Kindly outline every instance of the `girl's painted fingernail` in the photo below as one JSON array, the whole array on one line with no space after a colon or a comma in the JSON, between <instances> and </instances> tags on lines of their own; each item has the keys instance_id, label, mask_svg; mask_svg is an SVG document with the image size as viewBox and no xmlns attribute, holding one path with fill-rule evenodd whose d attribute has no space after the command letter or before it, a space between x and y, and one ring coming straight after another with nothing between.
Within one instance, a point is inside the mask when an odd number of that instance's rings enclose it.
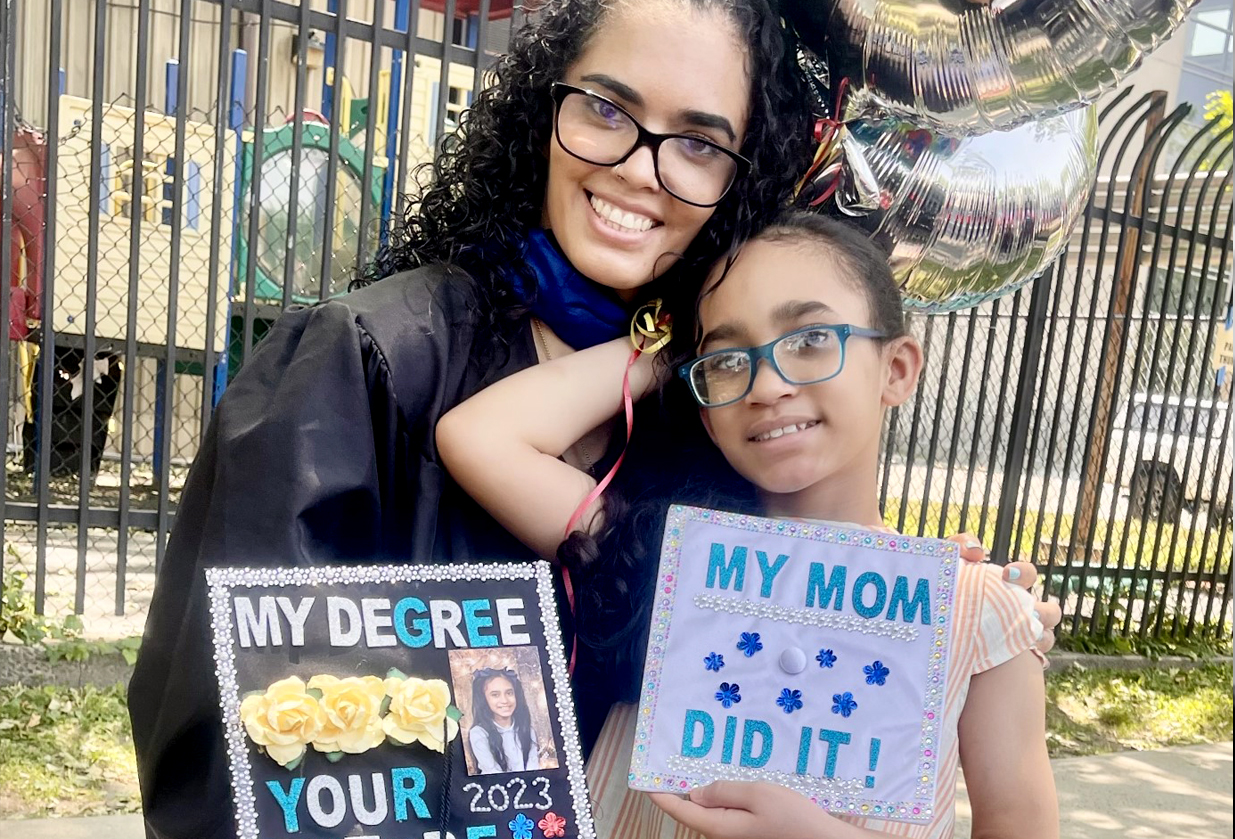
<instances>
[{"instance_id":1,"label":"girl's painted fingernail","mask_svg":"<svg viewBox=\"0 0 1235 839\"><path fill-rule=\"evenodd\" d=\"M1020 569L1013 567L1009 567L1006 572L1008 581L1013 582L1019 579L1021 575Z\"/></svg>"},{"instance_id":2,"label":"girl's painted fingernail","mask_svg":"<svg viewBox=\"0 0 1235 839\"><path fill-rule=\"evenodd\" d=\"M983 548L981 542L974 540L970 540L965 545L966 549L971 550Z\"/></svg>"}]
</instances>

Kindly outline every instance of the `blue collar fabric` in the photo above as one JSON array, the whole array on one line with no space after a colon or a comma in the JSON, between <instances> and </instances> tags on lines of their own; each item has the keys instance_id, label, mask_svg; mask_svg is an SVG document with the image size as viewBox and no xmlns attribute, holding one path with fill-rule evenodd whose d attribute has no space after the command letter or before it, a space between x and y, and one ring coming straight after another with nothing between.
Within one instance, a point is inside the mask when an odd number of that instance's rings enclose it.
<instances>
[{"instance_id":1,"label":"blue collar fabric","mask_svg":"<svg viewBox=\"0 0 1235 839\"><path fill-rule=\"evenodd\" d=\"M613 292L584 277L567 260L550 233L538 228L529 233L524 251L524 259L536 278L536 289L528 289L525 282L516 275L516 284L521 295L533 315L545 323L561 339L576 350L582 350L619 337L625 333L629 318L625 305Z\"/></svg>"}]
</instances>

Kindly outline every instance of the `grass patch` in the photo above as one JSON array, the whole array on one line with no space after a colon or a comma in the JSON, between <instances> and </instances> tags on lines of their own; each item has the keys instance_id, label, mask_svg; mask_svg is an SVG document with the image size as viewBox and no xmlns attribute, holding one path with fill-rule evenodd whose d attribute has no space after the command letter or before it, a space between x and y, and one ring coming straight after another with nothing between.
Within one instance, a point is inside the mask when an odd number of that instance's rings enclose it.
<instances>
[{"instance_id":1,"label":"grass patch","mask_svg":"<svg viewBox=\"0 0 1235 839\"><path fill-rule=\"evenodd\" d=\"M0 818L95 815L138 812L140 804L124 688L118 685L108 689L0 687ZM1072 668L1047 673L1048 744L1052 757L1081 755L1223 741L1232 739L1232 665L1224 664L1188 669L1122 671Z\"/></svg>"},{"instance_id":2,"label":"grass patch","mask_svg":"<svg viewBox=\"0 0 1235 839\"><path fill-rule=\"evenodd\" d=\"M124 686L106 688L0 687L0 818L66 817L136 812L140 809L135 763Z\"/></svg>"},{"instance_id":3,"label":"grass patch","mask_svg":"<svg viewBox=\"0 0 1235 839\"><path fill-rule=\"evenodd\" d=\"M1103 563L1109 568L1121 567L1159 570L1194 571L1200 567L1206 577L1217 568L1220 580L1229 571L1232 554L1232 533L1229 527L1215 529L1191 528L1164 522L1158 535L1159 521L1129 517L1115 520L1099 519L1094 530L1095 554L1101 545L1105 545ZM1035 509L1018 510L1012 533L1011 558L1045 564L1048 558L1050 542L1056 544L1053 560L1057 565L1067 562L1067 545L1076 542L1079 563L1086 534L1075 534L1075 517L1071 514L1040 513ZM942 503L912 500L905 505L904 526L897 528L906 534L949 535L962 532L994 534L998 507L969 505L962 520L962 503L952 501L945 510ZM902 498L889 495L883 520L896 528L900 521ZM1037 543L1039 529L1042 545Z\"/></svg>"},{"instance_id":4,"label":"grass patch","mask_svg":"<svg viewBox=\"0 0 1235 839\"><path fill-rule=\"evenodd\" d=\"M1218 636L1212 627L1207 627L1188 636L1184 630L1174 630L1168 625L1164 625L1164 631L1158 636L1131 633L1126 636L1118 634L1069 634L1069 623L1066 619L1061 629L1057 631L1057 650L1098 655L1139 655L1156 661L1165 656L1178 656L1194 660L1200 660L1205 658L1231 656L1233 644L1228 636Z\"/></svg>"},{"instance_id":5,"label":"grass patch","mask_svg":"<svg viewBox=\"0 0 1235 839\"><path fill-rule=\"evenodd\" d=\"M1145 750L1169 746L1218 742L1232 740L1232 665L1226 663L1187 669L1151 669L1123 671L1074 667L1047 674L1047 714L1048 746L1052 757L1098 754L1124 750Z\"/></svg>"}]
</instances>

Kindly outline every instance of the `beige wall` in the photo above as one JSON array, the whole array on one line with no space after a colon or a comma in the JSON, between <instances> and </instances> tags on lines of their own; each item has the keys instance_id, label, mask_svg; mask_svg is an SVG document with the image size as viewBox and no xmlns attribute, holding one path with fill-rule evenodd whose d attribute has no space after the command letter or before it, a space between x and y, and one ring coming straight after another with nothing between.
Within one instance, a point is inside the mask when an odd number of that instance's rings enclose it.
<instances>
[{"instance_id":1,"label":"beige wall","mask_svg":"<svg viewBox=\"0 0 1235 839\"><path fill-rule=\"evenodd\" d=\"M23 117L39 127L47 125L50 7L41 0L27 0L18 4L16 75L17 103ZM223 29L217 4L199 0L192 4L187 81L189 114L200 121L213 121L218 90L219 44ZM108 0L103 73L98 89L105 103L133 106L136 96L137 0ZM59 45L67 95L94 99L94 2L63 0ZM295 60L296 25L275 21L270 26L266 121L281 125L294 111L297 68ZM161 111L165 100L165 62L179 53L179 0L151 0L150 31L146 88L148 107ZM413 135L411 146L419 160L427 154L433 82L438 82L440 63L434 59L419 57L412 81ZM235 13L228 27L229 46L247 49L250 57L246 103L251 119L256 95L259 26L256 16ZM367 98L372 47L364 40L348 39L344 57L345 74L357 98ZM305 107L314 111L322 108L323 69L310 60L306 74ZM438 42L442 39L446 22L440 13L422 11L418 20L418 36ZM461 65L451 69L450 85L471 91L473 70ZM351 19L367 23L373 7L362 0L352 0L347 13ZM394 3L383 0L379 3L384 28L394 29ZM383 48L378 64L381 70L390 68L390 50ZM328 0L305 0L312 9L325 11ZM323 41L324 31L314 30Z\"/></svg>"},{"instance_id":2,"label":"beige wall","mask_svg":"<svg viewBox=\"0 0 1235 839\"><path fill-rule=\"evenodd\" d=\"M36 1L18 3L16 75L19 106L27 119L42 127L47 121L50 4ZM137 0L109 0L103 76L99 88L105 102L131 105L136 93ZM94 4L80 0L63 0L60 35L60 63L66 73L66 94L93 99L94 25ZM212 108L217 80L217 54L220 26L218 7L211 3L200 2L193 4L190 46L189 109L206 111ZM150 107L161 110L164 100L164 62L178 53L179 0L151 0L148 77L146 91Z\"/></svg>"},{"instance_id":3,"label":"beige wall","mask_svg":"<svg viewBox=\"0 0 1235 839\"><path fill-rule=\"evenodd\" d=\"M1190 28L1186 22L1168 41L1144 59L1140 67L1134 71L1121 83L1120 88L1131 87L1136 91L1141 93L1159 89L1167 91L1167 109L1168 113L1177 103L1177 95Z\"/></svg>"}]
</instances>

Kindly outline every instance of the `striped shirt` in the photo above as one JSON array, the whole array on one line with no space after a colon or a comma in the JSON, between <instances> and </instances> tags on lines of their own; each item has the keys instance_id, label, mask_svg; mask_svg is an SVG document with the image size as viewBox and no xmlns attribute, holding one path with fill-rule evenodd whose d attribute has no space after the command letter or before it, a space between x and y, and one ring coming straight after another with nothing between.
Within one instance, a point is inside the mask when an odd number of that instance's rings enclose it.
<instances>
[{"instance_id":1,"label":"striped shirt","mask_svg":"<svg viewBox=\"0 0 1235 839\"><path fill-rule=\"evenodd\" d=\"M952 733L950 748L938 765L939 779L954 779L959 765L959 742L955 734L968 693L971 678L1028 651L1040 656L1034 645L1043 628L1033 609L1033 599L1024 589L1002 582L1000 567L961 562L956 590L952 634L952 660L948 670L944 714L944 729ZM646 794L628 789L627 778L633 743L637 705L625 704L613 707L587 765L586 773L593 798L593 808L599 839L701 839L699 834L682 826L660 811ZM839 819L889 835L925 839L945 839L952 836L955 822L955 785L941 782L934 820L925 825L837 815Z\"/></svg>"}]
</instances>

